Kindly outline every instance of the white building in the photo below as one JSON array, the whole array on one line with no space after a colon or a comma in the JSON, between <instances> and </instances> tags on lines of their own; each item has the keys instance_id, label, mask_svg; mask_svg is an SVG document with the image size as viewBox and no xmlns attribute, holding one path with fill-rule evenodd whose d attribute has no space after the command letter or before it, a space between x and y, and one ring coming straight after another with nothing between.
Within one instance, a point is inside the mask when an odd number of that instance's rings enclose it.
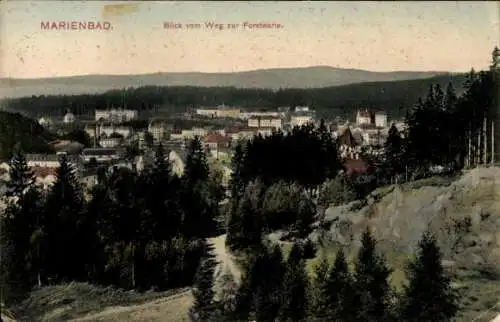
<instances>
[{"instance_id":1,"label":"white building","mask_svg":"<svg viewBox=\"0 0 500 322\"><path fill-rule=\"evenodd\" d=\"M74 114L69 111L64 115L63 119L63 123L70 124L74 122L75 122L76 118Z\"/></svg>"},{"instance_id":2,"label":"white building","mask_svg":"<svg viewBox=\"0 0 500 322\"><path fill-rule=\"evenodd\" d=\"M357 125L371 124L372 123L371 119L371 115L367 110L363 111L359 111L358 109L356 117L356 121Z\"/></svg>"},{"instance_id":3,"label":"white building","mask_svg":"<svg viewBox=\"0 0 500 322\"><path fill-rule=\"evenodd\" d=\"M148 126L148 132L150 133L154 140L159 141L163 140L167 135L167 128L165 123L164 122L160 120L155 120L157 121L151 121Z\"/></svg>"},{"instance_id":4,"label":"white building","mask_svg":"<svg viewBox=\"0 0 500 322\"><path fill-rule=\"evenodd\" d=\"M251 118L259 118L257 117L264 118L283 118L286 116L286 112L270 111L249 111L245 112L241 112L240 114L240 118L244 120L247 120Z\"/></svg>"},{"instance_id":5,"label":"white building","mask_svg":"<svg viewBox=\"0 0 500 322\"><path fill-rule=\"evenodd\" d=\"M295 108L295 112L309 112L310 110L308 106L296 106Z\"/></svg>"},{"instance_id":6,"label":"white building","mask_svg":"<svg viewBox=\"0 0 500 322\"><path fill-rule=\"evenodd\" d=\"M257 118L252 118L248 119L248 127L262 127L280 129L282 128L282 119L280 118L269 118L255 117Z\"/></svg>"},{"instance_id":7,"label":"white building","mask_svg":"<svg viewBox=\"0 0 500 322\"><path fill-rule=\"evenodd\" d=\"M84 162L89 162L93 159L94 159L98 162L108 162L117 160L121 159L116 149L108 148L90 148L88 149L84 149L82 153L82 157Z\"/></svg>"},{"instance_id":8,"label":"white building","mask_svg":"<svg viewBox=\"0 0 500 322\"><path fill-rule=\"evenodd\" d=\"M388 122L387 115L385 112L377 112L375 115L375 126L378 127L383 128L387 127Z\"/></svg>"},{"instance_id":9,"label":"white building","mask_svg":"<svg viewBox=\"0 0 500 322\"><path fill-rule=\"evenodd\" d=\"M111 109L107 110L95 110L95 121L102 121L121 122L125 122L137 119L138 117L138 110L122 109Z\"/></svg>"},{"instance_id":10,"label":"white building","mask_svg":"<svg viewBox=\"0 0 500 322\"><path fill-rule=\"evenodd\" d=\"M124 126L122 125L120 126L112 124L103 124L99 126L98 127L97 133L99 137L108 137L112 135L110 134L116 133L121 135L125 138L127 138L131 136L133 132L133 131L132 127L128 126Z\"/></svg>"},{"instance_id":11,"label":"white building","mask_svg":"<svg viewBox=\"0 0 500 322\"><path fill-rule=\"evenodd\" d=\"M102 148L112 148L117 147L123 142L123 138L110 136L112 137L105 138L101 138L98 143Z\"/></svg>"},{"instance_id":12,"label":"white building","mask_svg":"<svg viewBox=\"0 0 500 322\"><path fill-rule=\"evenodd\" d=\"M41 117L38 121L39 124L44 127L50 127L53 123L51 119L47 117Z\"/></svg>"},{"instance_id":13,"label":"white building","mask_svg":"<svg viewBox=\"0 0 500 322\"><path fill-rule=\"evenodd\" d=\"M306 124L314 122L314 119L312 115L292 115L290 121L290 126L292 127L299 126L299 127Z\"/></svg>"}]
</instances>

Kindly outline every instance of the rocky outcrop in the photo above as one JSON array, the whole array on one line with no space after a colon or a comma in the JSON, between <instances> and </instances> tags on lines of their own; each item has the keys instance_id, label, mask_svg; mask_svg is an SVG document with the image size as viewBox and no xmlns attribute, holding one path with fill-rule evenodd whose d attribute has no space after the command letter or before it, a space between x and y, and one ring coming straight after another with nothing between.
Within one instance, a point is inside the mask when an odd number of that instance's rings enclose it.
<instances>
[{"instance_id":1,"label":"rocky outcrop","mask_svg":"<svg viewBox=\"0 0 500 322\"><path fill-rule=\"evenodd\" d=\"M325 212L325 220L331 224L330 229L323 236L329 241L357 248L361 234L367 225L371 227L383 250L407 253L412 252L424 231L429 228L436 236L447 261L459 269L474 270L489 274L500 275L500 168L481 168L468 171L455 181L446 182L446 180L435 178L400 185L381 188L373 192L366 200L337 207L330 207ZM316 232L310 237L314 240L319 240L320 234Z\"/></svg>"}]
</instances>

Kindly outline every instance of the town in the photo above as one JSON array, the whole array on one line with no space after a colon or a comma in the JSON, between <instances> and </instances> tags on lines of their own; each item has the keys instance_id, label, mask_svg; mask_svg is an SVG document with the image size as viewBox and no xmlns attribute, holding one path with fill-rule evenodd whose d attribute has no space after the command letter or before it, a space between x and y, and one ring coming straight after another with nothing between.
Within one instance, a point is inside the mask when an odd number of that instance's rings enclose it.
<instances>
[{"instance_id":1,"label":"town","mask_svg":"<svg viewBox=\"0 0 500 322\"><path fill-rule=\"evenodd\" d=\"M55 174L61 154L68 155L82 181L90 185L96 182L96 168L105 166L110 170L121 167L135 168L139 171L152 162L154 147L160 144L168 150L168 157L176 174L182 175L186 154L186 148L191 140L197 137L202 141L210 160L220 165L224 171L224 183L226 188L231 174L230 162L235 145L239 142L251 139L257 135L265 137L270 135L275 131L289 132L295 127L307 125L319 126L320 121L316 117L314 109L307 106L284 107L272 110L245 109L223 105L215 107L201 107L183 114L174 119L166 117L152 117L146 120L141 119L137 110L119 108L95 110L95 120L81 120L69 110L62 118L41 117L38 121L40 125L63 136L68 133L82 130L88 138L89 147L77 141L61 140L51 142L56 152L52 154L30 154L26 156L28 165L33 171L39 183L47 187L55 180ZM387 115L384 111L373 112L366 109L360 109L352 120L325 123L332 138L337 139L340 156L348 167L351 160L363 161L360 157L361 153L381 154L390 128L393 124L400 132L404 130L405 123L401 120L394 120L390 123ZM206 124L183 128L175 126L175 122L178 118ZM137 154L131 158L127 154L128 148L138 146ZM1 164L5 172L8 168L8 163ZM367 164L362 167L366 172Z\"/></svg>"}]
</instances>

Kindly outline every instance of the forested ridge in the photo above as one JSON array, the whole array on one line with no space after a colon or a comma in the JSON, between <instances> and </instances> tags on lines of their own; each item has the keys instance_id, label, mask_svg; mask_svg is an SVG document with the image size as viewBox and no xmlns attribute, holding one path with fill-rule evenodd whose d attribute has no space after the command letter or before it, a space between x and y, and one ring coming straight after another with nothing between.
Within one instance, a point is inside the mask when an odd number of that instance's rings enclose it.
<instances>
[{"instance_id":1,"label":"forested ridge","mask_svg":"<svg viewBox=\"0 0 500 322\"><path fill-rule=\"evenodd\" d=\"M2 100L2 106L10 111L24 112L37 117L44 115L62 116L70 108L75 114L92 115L95 109L102 109L108 107L120 107L124 106L142 111L153 110L157 108L184 109L188 107L213 106L222 104L250 108L273 108L285 106L308 105L319 111L320 115L329 118L339 116L352 118L357 109L364 108L387 111L391 117L396 118L404 117L406 110L414 104L418 98L423 96L431 84L438 84L443 87L451 81L458 93L462 92L462 86L465 79L464 75L443 75L425 79L385 82L364 83L334 87L307 89L283 89L275 91L266 89L242 89L231 87L149 86L122 90L113 90L102 94L70 95L66 96L60 95L35 96Z\"/></svg>"}]
</instances>

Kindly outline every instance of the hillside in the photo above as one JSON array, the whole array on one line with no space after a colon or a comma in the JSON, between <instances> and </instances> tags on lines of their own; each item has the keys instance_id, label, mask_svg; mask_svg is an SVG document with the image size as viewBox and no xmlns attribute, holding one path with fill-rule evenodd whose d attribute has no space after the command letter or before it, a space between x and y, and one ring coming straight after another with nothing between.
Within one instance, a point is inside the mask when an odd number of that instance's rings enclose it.
<instances>
[{"instance_id":1,"label":"hillside","mask_svg":"<svg viewBox=\"0 0 500 322\"><path fill-rule=\"evenodd\" d=\"M48 143L56 138L50 133L37 123L31 119L16 113L11 113L3 111L0 111L0 160L4 160L10 157L12 151L16 144L19 144L22 149L27 153L50 152L51 149Z\"/></svg>"},{"instance_id":2,"label":"hillside","mask_svg":"<svg viewBox=\"0 0 500 322\"><path fill-rule=\"evenodd\" d=\"M36 95L49 95L95 93L116 89L147 86L181 86L214 87L259 88L273 89L284 88L313 88L344 85L365 82L393 81L433 77L445 72L374 72L362 70L336 68L324 66L317 66L313 67L268 69L231 73L201 73L197 72L185 73L162 73L139 75L91 75L68 77L29 79L0 78L0 97L18 97Z\"/></svg>"},{"instance_id":3,"label":"hillside","mask_svg":"<svg viewBox=\"0 0 500 322\"><path fill-rule=\"evenodd\" d=\"M409 254L413 252L423 232L429 227L435 233L443 253L446 267L454 276L454 280L460 291L463 308L462 316L456 321L471 321L483 313L482 318L475 321L489 321L500 312L500 308L495 308L495 304L500 300L500 168L481 168L468 171L456 180L452 178L431 178L396 186L384 187L373 192L363 204L354 203L338 207L331 207L326 212L326 219L333 223L326 235L326 243L332 246L344 245L353 252L359 247L360 234L368 224L379 241L379 246L395 271L392 276L393 284L400 285L404 280L403 269ZM313 232L312 238L317 239L319 235Z\"/></svg>"},{"instance_id":4,"label":"hillside","mask_svg":"<svg viewBox=\"0 0 500 322\"><path fill-rule=\"evenodd\" d=\"M69 107L75 114L88 115L93 115L94 110L109 106L123 106L124 98L128 107L143 110L152 110L159 107L168 109L177 108L181 109L191 106L212 106L223 104L251 108L270 108L306 104L316 109L321 116L325 115L332 117L339 115L354 117L356 110L360 108L371 108L377 110L385 110L392 117L397 118L405 115L406 109L414 105L418 99L426 95L430 85L440 84L444 89L450 81L458 93L463 92L464 75L442 75L425 79L364 83L333 87L302 89L284 89L277 91L266 89L242 89L231 87L170 87L150 86L120 91L116 90L100 94L90 95L40 96L3 100L1 104L4 110L21 111L36 117L46 114L61 117Z\"/></svg>"}]
</instances>

